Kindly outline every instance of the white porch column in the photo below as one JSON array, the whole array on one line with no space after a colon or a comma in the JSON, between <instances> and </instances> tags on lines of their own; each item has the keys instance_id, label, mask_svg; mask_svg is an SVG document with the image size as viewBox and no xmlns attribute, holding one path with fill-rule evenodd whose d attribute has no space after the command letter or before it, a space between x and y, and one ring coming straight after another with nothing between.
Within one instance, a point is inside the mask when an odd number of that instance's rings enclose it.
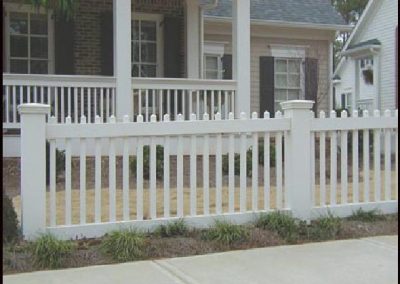
<instances>
[{"instance_id":1,"label":"white porch column","mask_svg":"<svg viewBox=\"0 0 400 284\"><path fill-rule=\"evenodd\" d=\"M357 108L357 102L358 96L357 92L358 88L357 85L359 81L357 69L357 60L354 58L349 58L346 60L350 60L350 66L352 70L352 72L350 73L354 74L354 79L352 83L351 92L351 100L352 110L358 109Z\"/></svg>"},{"instance_id":2,"label":"white porch column","mask_svg":"<svg viewBox=\"0 0 400 284\"><path fill-rule=\"evenodd\" d=\"M329 50L328 54L329 54L328 66L329 70L328 69L329 83L329 88L328 92L329 100L329 111L333 110L335 106L333 106L333 64L334 58L333 60L334 47L333 42L330 42L329 45Z\"/></svg>"},{"instance_id":3,"label":"white porch column","mask_svg":"<svg viewBox=\"0 0 400 284\"><path fill-rule=\"evenodd\" d=\"M200 78L200 9L199 4L197 0L187 0L186 3L186 54L187 78Z\"/></svg>"},{"instance_id":4,"label":"white porch column","mask_svg":"<svg viewBox=\"0 0 400 284\"><path fill-rule=\"evenodd\" d=\"M232 0L232 12L233 20L232 24L233 42L233 79L237 81L237 89L235 105L235 116L239 117L240 112L245 112L248 118L250 115L250 44L250 0Z\"/></svg>"},{"instance_id":5,"label":"white porch column","mask_svg":"<svg viewBox=\"0 0 400 284\"><path fill-rule=\"evenodd\" d=\"M133 111L133 102L131 86L131 0L113 0L113 5L114 39L114 75L116 79L116 113L117 119L122 121L123 115L128 115L132 117Z\"/></svg>"}]
</instances>

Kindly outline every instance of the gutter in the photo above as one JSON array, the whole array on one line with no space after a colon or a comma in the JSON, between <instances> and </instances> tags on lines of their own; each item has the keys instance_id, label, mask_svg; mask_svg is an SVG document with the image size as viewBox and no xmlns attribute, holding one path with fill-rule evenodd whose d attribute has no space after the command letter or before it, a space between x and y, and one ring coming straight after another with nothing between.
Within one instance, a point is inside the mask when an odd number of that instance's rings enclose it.
<instances>
[{"instance_id":1,"label":"gutter","mask_svg":"<svg viewBox=\"0 0 400 284\"><path fill-rule=\"evenodd\" d=\"M304 28L316 29L323 30L328 30L348 32L352 31L354 27L353 25L347 25L325 24L308 23L302 22L291 22L271 20L266 20L252 19L250 24L257 25L266 25L276 27ZM231 17L208 16L204 16L205 20L210 22L231 23L232 19Z\"/></svg>"},{"instance_id":2,"label":"gutter","mask_svg":"<svg viewBox=\"0 0 400 284\"><path fill-rule=\"evenodd\" d=\"M342 56L350 56L355 53L357 53L363 51L369 51L373 54L376 54L377 52L381 47L380 45L365 45L367 46L363 46L347 50L344 51L339 54Z\"/></svg>"}]
</instances>

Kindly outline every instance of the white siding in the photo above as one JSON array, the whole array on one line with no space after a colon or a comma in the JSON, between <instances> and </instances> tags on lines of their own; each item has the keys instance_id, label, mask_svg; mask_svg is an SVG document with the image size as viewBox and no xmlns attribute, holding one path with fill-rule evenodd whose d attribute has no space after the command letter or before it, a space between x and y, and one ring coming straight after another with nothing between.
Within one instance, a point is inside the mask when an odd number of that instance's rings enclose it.
<instances>
[{"instance_id":1,"label":"white siding","mask_svg":"<svg viewBox=\"0 0 400 284\"><path fill-rule=\"evenodd\" d=\"M380 77L379 84L380 102L381 110L388 109L395 109L395 98L396 94L395 83L395 31L398 24L398 1L392 0L376 0L376 7L371 7L373 9L358 30L351 43L353 45L360 42L376 38L381 42L380 59ZM351 65L348 60L338 74L342 80L341 84L337 87L336 92L337 96L347 88L351 86L354 75L351 71Z\"/></svg>"}]
</instances>

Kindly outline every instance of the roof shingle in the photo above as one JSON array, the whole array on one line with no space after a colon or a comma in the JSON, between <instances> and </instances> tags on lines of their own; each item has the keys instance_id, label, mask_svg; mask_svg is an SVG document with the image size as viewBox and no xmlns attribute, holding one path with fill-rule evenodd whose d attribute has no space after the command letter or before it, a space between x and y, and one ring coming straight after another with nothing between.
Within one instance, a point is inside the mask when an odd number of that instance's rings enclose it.
<instances>
[{"instance_id":1,"label":"roof shingle","mask_svg":"<svg viewBox=\"0 0 400 284\"><path fill-rule=\"evenodd\" d=\"M306 23L321 24L346 25L344 20L331 4L329 0L251 0L251 19L256 20L262 20ZM232 0L219 0L218 6L214 9L204 11L206 16L227 17L232 17ZM204 2L211 2L209 1L203 1Z\"/></svg>"}]
</instances>

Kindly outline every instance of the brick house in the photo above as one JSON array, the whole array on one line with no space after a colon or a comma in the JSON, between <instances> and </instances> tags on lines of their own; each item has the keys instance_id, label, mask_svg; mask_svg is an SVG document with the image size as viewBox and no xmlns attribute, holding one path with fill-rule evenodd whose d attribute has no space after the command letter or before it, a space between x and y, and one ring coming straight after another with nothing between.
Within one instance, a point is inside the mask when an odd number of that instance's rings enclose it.
<instances>
[{"instance_id":1,"label":"brick house","mask_svg":"<svg viewBox=\"0 0 400 284\"><path fill-rule=\"evenodd\" d=\"M333 43L336 32L351 29L335 11L328 0L318 0L314 1L242 0L199 1L195 0L133 0L129 1L103 0L81 0L77 2L74 18L67 19L44 9L37 10L19 0L4 0L3 5L4 14L3 21L3 129L4 139L3 150L5 156L18 156L18 139L19 117L16 106L22 102L44 102L52 105L52 114L61 122L66 122L65 117L70 116L73 124L84 114L90 122L94 122L96 114L105 119L113 114L120 120L127 114L136 121L138 114L143 114L145 120L149 120L150 114L156 114L158 120L166 113L174 117L181 112L186 120L193 111L200 117L207 111L213 119L216 112L222 113L223 120L231 110L237 116L242 112L250 113L254 111L261 113L267 110L273 114L279 107L279 102L291 99L311 99L316 101L316 109L325 110L332 109L332 87L330 83L333 67Z\"/></svg>"}]
</instances>

